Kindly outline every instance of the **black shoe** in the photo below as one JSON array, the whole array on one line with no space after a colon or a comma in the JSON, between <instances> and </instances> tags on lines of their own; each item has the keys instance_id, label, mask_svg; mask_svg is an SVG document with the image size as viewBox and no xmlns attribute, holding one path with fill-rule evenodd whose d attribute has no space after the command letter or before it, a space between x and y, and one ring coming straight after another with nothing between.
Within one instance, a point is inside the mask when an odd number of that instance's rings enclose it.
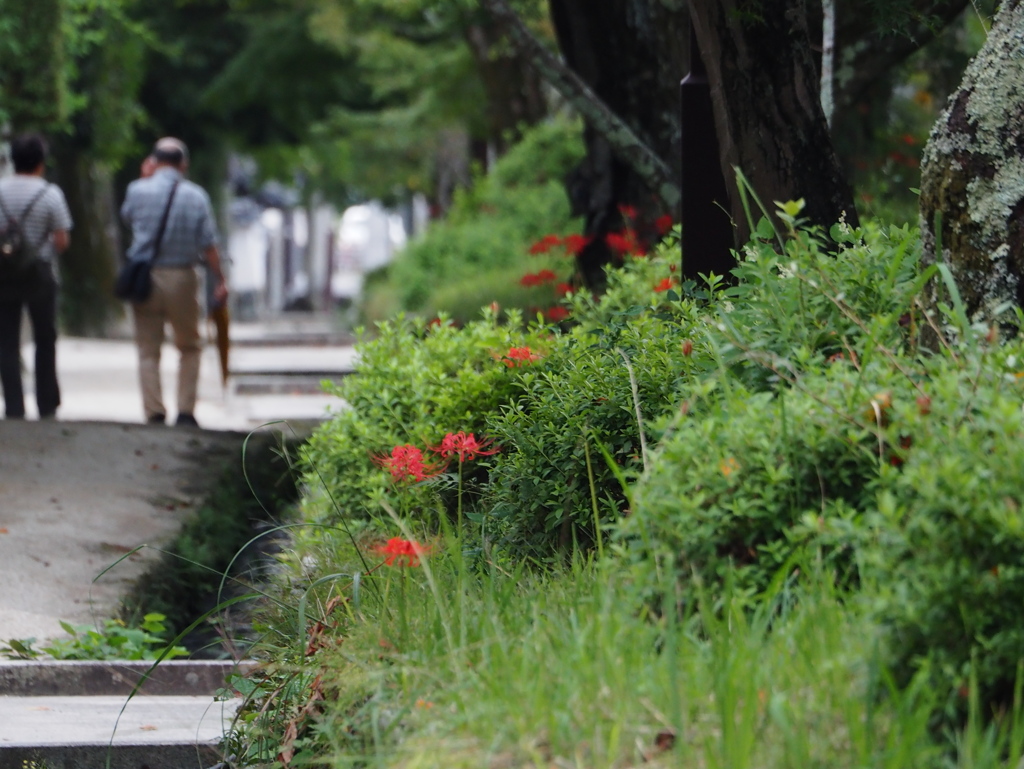
<instances>
[{"instance_id":1,"label":"black shoe","mask_svg":"<svg viewBox=\"0 0 1024 769\"><path fill-rule=\"evenodd\" d=\"M187 426L198 427L197 421L191 413L179 413L174 426Z\"/></svg>"},{"instance_id":2,"label":"black shoe","mask_svg":"<svg viewBox=\"0 0 1024 769\"><path fill-rule=\"evenodd\" d=\"M155 414L147 418L147 424L165 424L166 418L164 414Z\"/></svg>"}]
</instances>

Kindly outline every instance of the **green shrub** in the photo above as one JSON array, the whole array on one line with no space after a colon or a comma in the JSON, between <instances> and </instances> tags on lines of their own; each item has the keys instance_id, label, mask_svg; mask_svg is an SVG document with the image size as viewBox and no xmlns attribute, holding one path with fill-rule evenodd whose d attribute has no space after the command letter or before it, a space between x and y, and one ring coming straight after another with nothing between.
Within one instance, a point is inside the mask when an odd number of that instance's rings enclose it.
<instances>
[{"instance_id":1,"label":"green shrub","mask_svg":"<svg viewBox=\"0 0 1024 769\"><path fill-rule=\"evenodd\" d=\"M867 225L857 231L837 224L832 234L842 245L837 253L828 252L819 236L802 230L791 231L784 239L783 254L774 238L756 238L743 249L734 276L737 283L724 291L724 300L717 304L715 347L733 375L755 389L774 389L790 375L821 364L834 356L875 356L881 347L894 352L913 348L917 330L913 301L921 290L919 234L915 229ZM759 230L765 236L771 231L762 224Z\"/></svg>"},{"instance_id":2,"label":"green shrub","mask_svg":"<svg viewBox=\"0 0 1024 769\"><path fill-rule=\"evenodd\" d=\"M488 417L512 400L523 369L507 366L504 357L511 347L546 348L540 327L521 330L522 320L515 312L506 326L498 323L496 314L488 309L483 320L473 321L460 330L448 322L427 325L423 320L404 317L379 325L377 338L361 341L356 373L330 389L346 401L347 408L317 430L306 445L303 456L308 489L321 500L310 514L321 520L368 517L378 510L376 498L390 487L389 476L374 464L373 456L385 455L396 445L413 444L423 449L439 445L446 433L461 431L483 437ZM409 492L428 509L432 508L433 488L415 487ZM331 499L325 498L323 484Z\"/></svg>"},{"instance_id":3,"label":"green shrub","mask_svg":"<svg viewBox=\"0 0 1024 769\"><path fill-rule=\"evenodd\" d=\"M653 444L658 434L652 428L679 400L701 365L692 356L693 343L704 335L699 309L692 301L680 301L678 295L653 290L662 276L669 276L675 255L668 246L652 258L632 261L609 276L609 292L598 300L586 294L572 297L572 316L578 324L555 343L531 377L522 379L514 402L488 421L488 432L507 448L493 463L488 497L490 533L515 555L546 559L558 550L568 551L573 545L591 547L597 542L596 521L610 522L624 514L628 506L620 475L634 477L643 469L642 442Z\"/></svg>"},{"instance_id":4,"label":"green shrub","mask_svg":"<svg viewBox=\"0 0 1024 769\"><path fill-rule=\"evenodd\" d=\"M444 313L460 323L476 317L479 308L494 301L526 310L538 304L534 295L508 290L523 275L541 268L553 268L566 281L572 271L569 264L529 256L529 246L547 234L579 230L572 220L562 178L583 156L580 125L559 119L528 130L521 141L499 160L490 174L477 177L470 189L459 191L445 219L433 223L423 236L411 242L390 268L387 280L374 286L364 306L364 313L381 304L373 296L394 291L403 310L428 314ZM486 285L499 289L493 296L481 289ZM365 320L372 322L383 318L367 314ZM463 293L451 290L452 284L459 284ZM500 278L487 277L494 271Z\"/></svg>"},{"instance_id":5,"label":"green shrub","mask_svg":"<svg viewBox=\"0 0 1024 769\"><path fill-rule=\"evenodd\" d=\"M878 593L877 613L887 632L887 646L898 682L904 684L921 669L928 670L937 689L947 696L944 718L960 721L967 715L966 691L974 675L983 712L993 713L1012 705L1015 681L1024 662L1024 560L1024 419L1020 370L1023 350L1019 343L982 357L970 355L934 368L920 386L927 401L909 397L893 402L893 420L905 449L899 469L888 467L879 486L876 511L864 524L863 561Z\"/></svg>"},{"instance_id":6,"label":"green shrub","mask_svg":"<svg viewBox=\"0 0 1024 769\"><path fill-rule=\"evenodd\" d=\"M856 522L874 507L880 468L892 459L900 441L893 428L878 428L892 399L913 401L911 384L882 363L863 371L838 361L819 373L805 374L795 386L775 392L755 392L736 382L707 382L674 420L654 456L650 471L635 488L635 513L618 528L620 547L648 595L678 594L686 604L693 601L701 583L709 584L712 595L730 578L737 589L755 593L763 591L784 565L810 545L837 570L842 582L855 578Z\"/></svg>"}]
</instances>

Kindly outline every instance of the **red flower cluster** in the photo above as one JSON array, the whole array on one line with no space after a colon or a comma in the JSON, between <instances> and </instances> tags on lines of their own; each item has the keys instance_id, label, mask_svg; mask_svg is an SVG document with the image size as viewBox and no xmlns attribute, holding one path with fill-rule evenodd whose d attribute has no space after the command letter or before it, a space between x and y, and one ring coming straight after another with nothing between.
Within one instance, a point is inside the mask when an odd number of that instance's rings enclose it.
<instances>
[{"instance_id":1,"label":"red flower cluster","mask_svg":"<svg viewBox=\"0 0 1024 769\"><path fill-rule=\"evenodd\" d=\"M564 296L571 292L575 290L571 284L562 282L555 285L555 291L558 296Z\"/></svg>"},{"instance_id":2,"label":"red flower cluster","mask_svg":"<svg viewBox=\"0 0 1024 769\"><path fill-rule=\"evenodd\" d=\"M520 284L526 287L533 287L542 285L548 282L553 282L557 279L557 275L552 271L548 269L543 269L535 274L531 273L523 276L520 280Z\"/></svg>"},{"instance_id":3,"label":"red flower cluster","mask_svg":"<svg viewBox=\"0 0 1024 769\"><path fill-rule=\"evenodd\" d=\"M384 563L388 566L415 567L420 565L420 557L429 553L430 548L412 540L406 540L399 538L390 538L387 543L376 548L377 552L386 556Z\"/></svg>"},{"instance_id":4,"label":"red flower cluster","mask_svg":"<svg viewBox=\"0 0 1024 769\"><path fill-rule=\"evenodd\" d=\"M653 287L655 292L664 292L670 290L676 286L676 281L672 278L665 278Z\"/></svg>"},{"instance_id":5,"label":"red flower cluster","mask_svg":"<svg viewBox=\"0 0 1024 769\"><path fill-rule=\"evenodd\" d=\"M467 435L462 430L457 433L449 433L442 441L441 446L431 449L447 459L457 455L460 462L470 461L480 456L492 455L497 453L501 450L497 448L491 449L486 448L492 444L492 440L478 441L473 433Z\"/></svg>"},{"instance_id":6,"label":"red flower cluster","mask_svg":"<svg viewBox=\"0 0 1024 769\"><path fill-rule=\"evenodd\" d=\"M545 236L540 240L530 246L529 251L530 255L536 255L549 253L552 249L562 245L563 241L558 235L550 234Z\"/></svg>"},{"instance_id":7,"label":"red flower cluster","mask_svg":"<svg viewBox=\"0 0 1024 769\"><path fill-rule=\"evenodd\" d=\"M407 444L394 447L389 455L379 456L372 456L373 462L391 474L393 480L398 483L413 482L422 482L439 475L447 469L447 462L430 462L425 459L422 451L415 446ZM430 451L440 455L445 461L456 455L462 461L468 461L483 456L499 453L499 448L488 449L492 440L478 441L473 433L467 434L460 432L447 434L439 447L430 447ZM519 348L529 355L529 348Z\"/></svg>"},{"instance_id":8,"label":"red flower cluster","mask_svg":"<svg viewBox=\"0 0 1024 769\"><path fill-rule=\"evenodd\" d=\"M396 482L421 482L438 475L445 469L443 465L426 461L421 450L415 446L407 444L393 447L390 455L372 457L375 464L388 471Z\"/></svg>"},{"instance_id":9,"label":"red flower cluster","mask_svg":"<svg viewBox=\"0 0 1024 769\"><path fill-rule=\"evenodd\" d=\"M569 310L561 306L556 306L548 309L545 313L545 315L548 321L555 323L563 321L569 318L570 316Z\"/></svg>"},{"instance_id":10,"label":"red flower cluster","mask_svg":"<svg viewBox=\"0 0 1024 769\"><path fill-rule=\"evenodd\" d=\"M564 239L563 244L568 256L576 256L587 246L592 242L593 238L577 234L570 234Z\"/></svg>"},{"instance_id":11,"label":"red flower cluster","mask_svg":"<svg viewBox=\"0 0 1024 769\"><path fill-rule=\"evenodd\" d=\"M504 362L507 367L519 367L531 364L536 361L540 360L540 356L532 351L530 347L526 346L522 347L512 347L506 354Z\"/></svg>"},{"instance_id":12,"label":"red flower cluster","mask_svg":"<svg viewBox=\"0 0 1024 769\"><path fill-rule=\"evenodd\" d=\"M646 250L639 242L635 232L631 229L627 228L621 232L613 233L608 233L605 237L606 244L620 257L628 255L639 257L646 256Z\"/></svg>"},{"instance_id":13,"label":"red flower cluster","mask_svg":"<svg viewBox=\"0 0 1024 769\"><path fill-rule=\"evenodd\" d=\"M636 220L638 213L637 208L634 206L626 204L619 204L618 209L623 218L632 221Z\"/></svg>"},{"instance_id":14,"label":"red flower cluster","mask_svg":"<svg viewBox=\"0 0 1024 769\"><path fill-rule=\"evenodd\" d=\"M563 248L567 256L575 256L591 242L591 238L578 234L570 234L563 238L557 235L550 234L543 237L529 247L529 254L534 255L546 254L559 247Z\"/></svg>"},{"instance_id":15,"label":"red flower cluster","mask_svg":"<svg viewBox=\"0 0 1024 769\"><path fill-rule=\"evenodd\" d=\"M673 220L671 215L665 214L655 220L654 226L658 233L663 236L673 227Z\"/></svg>"}]
</instances>

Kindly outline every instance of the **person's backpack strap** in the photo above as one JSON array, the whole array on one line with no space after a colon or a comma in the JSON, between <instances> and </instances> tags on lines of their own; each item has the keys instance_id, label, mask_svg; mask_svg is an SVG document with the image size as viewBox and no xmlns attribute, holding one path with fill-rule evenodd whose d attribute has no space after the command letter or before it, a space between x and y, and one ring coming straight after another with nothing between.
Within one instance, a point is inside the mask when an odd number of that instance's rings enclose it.
<instances>
[{"instance_id":1,"label":"person's backpack strap","mask_svg":"<svg viewBox=\"0 0 1024 769\"><path fill-rule=\"evenodd\" d=\"M153 256L151 260L151 264L155 264L160 255L161 246L169 215L171 208L179 182L179 180L175 180L172 186L167 203L163 212L156 236Z\"/></svg>"},{"instance_id":2,"label":"person's backpack strap","mask_svg":"<svg viewBox=\"0 0 1024 769\"><path fill-rule=\"evenodd\" d=\"M0 194L0 209L9 223L13 221L18 227L22 224L36 204L44 195L48 190L51 184L45 183L44 185L30 201L19 218L17 218L12 215L3 200L3 196Z\"/></svg>"}]
</instances>

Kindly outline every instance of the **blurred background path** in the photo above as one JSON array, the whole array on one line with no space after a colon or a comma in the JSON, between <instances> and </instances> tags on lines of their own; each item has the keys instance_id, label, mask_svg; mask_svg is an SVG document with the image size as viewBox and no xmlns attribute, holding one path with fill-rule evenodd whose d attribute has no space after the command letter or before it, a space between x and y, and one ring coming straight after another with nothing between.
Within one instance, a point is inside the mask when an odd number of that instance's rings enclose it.
<instances>
[{"instance_id":1,"label":"blurred background path","mask_svg":"<svg viewBox=\"0 0 1024 769\"><path fill-rule=\"evenodd\" d=\"M353 368L354 349L331 328L330 317L304 314L279 317L270 322L231 323L230 376L226 385L222 384L217 351L211 340L204 349L195 417L205 429L245 431L274 420L289 420L305 424L320 421L341 404L338 398L324 393L321 384L325 379L338 381ZM57 363L63 401L57 415L58 421L82 421L143 422L143 413L137 375L137 360L135 346L128 337L116 339L59 338ZM178 352L166 343L161 361L165 403L169 410L169 422L173 423ZM32 377L33 349L30 343L23 348L23 358L27 369L25 380L27 418L36 419ZM205 333L212 340L212 328Z\"/></svg>"}]
</instances>

